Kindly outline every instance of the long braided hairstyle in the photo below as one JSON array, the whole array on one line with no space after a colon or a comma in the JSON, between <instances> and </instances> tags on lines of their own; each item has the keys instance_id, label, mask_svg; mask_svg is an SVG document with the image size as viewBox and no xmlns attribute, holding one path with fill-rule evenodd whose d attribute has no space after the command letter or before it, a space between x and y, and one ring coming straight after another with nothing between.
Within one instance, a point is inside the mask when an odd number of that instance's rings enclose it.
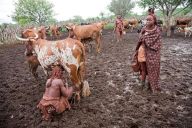
<instances>
[{"instance_id":1,"label":"long braided hairstyle","mask_svg":"<svg viewBox=\"0 0 192 128\"><path fill-rule=\"evenodd\" d=\"M157 19L154 13L155 8L154 10L154 8L149 8L148 11L148 15L151 15L152 16L154 20L154 24L157 25Z\"/></svg>"}]
</instances>

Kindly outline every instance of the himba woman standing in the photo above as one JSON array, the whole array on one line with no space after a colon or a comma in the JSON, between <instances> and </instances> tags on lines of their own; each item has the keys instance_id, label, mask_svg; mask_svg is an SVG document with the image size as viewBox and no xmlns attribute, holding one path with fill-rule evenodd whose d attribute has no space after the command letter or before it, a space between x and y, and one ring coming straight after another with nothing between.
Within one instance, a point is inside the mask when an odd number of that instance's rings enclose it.
<instances>
[{"instance_id":1,"label":"himba woman standing","mask_svg":"<svg viewBox=\"0 0 192 128\"><path fill-rule=\"evenodd\" d=\"M115 24L114 31L116 34L117 42L118 42L122 40L123 30L124 30L123 21L121 15L118 15L115 21Z\"/></svg>"},{"instance_id":2,"label":"himba woman standing","mask_svg":"<svg viewBox=\"0 0 192 128\"><path fill-rule=\"evenodd\" d=\"M146 83L147 88L153 92L155 91L159 91L161 90L159 84L160 66L160 58L161 40L161 33L159 27L157 26L157 22L156 17L154 14L154 9L149 9L148 11L148 15L146 19L147 20L146 25L141 31L139 40L137 45L136 50L138 50L138 62L139 62L141 66L140 70L141 78L141 83L144 88L145 84L146 76L148 76L148 80Z\"/></svg>"}]
</instances>

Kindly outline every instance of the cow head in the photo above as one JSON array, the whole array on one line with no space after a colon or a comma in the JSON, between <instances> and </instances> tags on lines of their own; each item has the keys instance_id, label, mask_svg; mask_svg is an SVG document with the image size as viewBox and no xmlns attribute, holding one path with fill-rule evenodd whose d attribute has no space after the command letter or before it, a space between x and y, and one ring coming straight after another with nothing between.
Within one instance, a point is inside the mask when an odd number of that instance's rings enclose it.
<instances>
[{"instance_id":1,"label":"cow head","mask_svg":"<svg viewBox=\"0 0 192 128\"><path fill-rule=\"evenodd\" d=\"M32 46L34 42L38 39L38 34L35 29L28 29L26 30L21 33L21 37L18 37L16 34L16 39L17 39L21 41L28 42L26 44L26 48L25 55L28 56L33 54L33 47Z\"/></svg>"},{"instance_id":2,"label":"cow head","mask_svg":"<svg viewBox=\"0 0 192 128\"><path fill-rule=\"evenodd\" d=\"M38 37L42 39L46 39L46 29L43 25L42 27L38 28Z\"/></svg>"},{"instance_id":3,"label":"cow head","mask_svg":"<svg viewBox=\"0 0 192 128\"><path fill-rule=\"evenodd\" d=\"M104 29L104 26L108 24L108 21L102 21L98 23L96 23L96 24L98 28L103 29Z\"/></svg>"},{"instance_id":4,"label":"cow head","mask_svg":"<svg viewBox=\"0 0 192 128\"><path fill-rule=\"evenodd\" d=\"M66 28L69 33L68 37L73 38L74 38L75 34L74 31L76 27L75 25L71 24L67 25L65 25Z\"/></svg>"}]
</instances>

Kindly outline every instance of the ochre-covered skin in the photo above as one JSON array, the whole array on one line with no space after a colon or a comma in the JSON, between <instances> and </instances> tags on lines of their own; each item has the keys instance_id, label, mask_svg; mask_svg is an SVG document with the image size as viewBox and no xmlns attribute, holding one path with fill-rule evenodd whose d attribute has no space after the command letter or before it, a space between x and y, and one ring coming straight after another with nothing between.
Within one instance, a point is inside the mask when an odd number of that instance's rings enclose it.
<instances>
[{"instance_id":1,"label":"ochre-covered skin","mask_svg":"<svg viewBox=\"0 0 192 128\"><path fill-rule=\"evenodd\" d=\"M37 106L41 111L43 115L42 118L45 120L47 120L51 118L51 117L54 112L58 113L62 113L64 110L72 108L71 107L68 101L68 99L72 96L73 88L71 87L65 87L62 78L62 68L59 66L55 66L52 71L50 79L47 80L46 85L45 94L44 92L43 97Z\"/></svg>"}]
</instances>

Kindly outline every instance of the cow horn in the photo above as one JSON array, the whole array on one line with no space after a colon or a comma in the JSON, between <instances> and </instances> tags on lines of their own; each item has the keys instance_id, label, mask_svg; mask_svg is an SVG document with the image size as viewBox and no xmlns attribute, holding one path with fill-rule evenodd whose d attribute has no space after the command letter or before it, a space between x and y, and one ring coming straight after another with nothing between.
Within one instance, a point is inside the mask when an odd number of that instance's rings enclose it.
<instances>
[{"instance_id":1,"label":"cow horn","mask_svg":"<svg viewBox=\"0 0 192 128\"><path fill-rule=\"evenodd\" d=\"M69 30L73 29L72 28L67 26L66 24L65 27Z\"/></svg>"},{"instance_id":2,"label":"cow horn","mask_svg":"<svg viewBox=\"0 0 192 128\"><path fill-rule=\"evenodd\" d=\"M16 38L17 39L21 41L29 41L29 39L27 39L19 37L15 34Z\"/></svg>"},{"instance_id":3,"label":"cow horn","mask_svg":"<svg viewBox=\"0 0 192 128\"><path fill-rule=\"evenodd\" d=\"M34 39L38 39L38 34L36 32L35 35Z\"/></svg>"}]
</instances>

